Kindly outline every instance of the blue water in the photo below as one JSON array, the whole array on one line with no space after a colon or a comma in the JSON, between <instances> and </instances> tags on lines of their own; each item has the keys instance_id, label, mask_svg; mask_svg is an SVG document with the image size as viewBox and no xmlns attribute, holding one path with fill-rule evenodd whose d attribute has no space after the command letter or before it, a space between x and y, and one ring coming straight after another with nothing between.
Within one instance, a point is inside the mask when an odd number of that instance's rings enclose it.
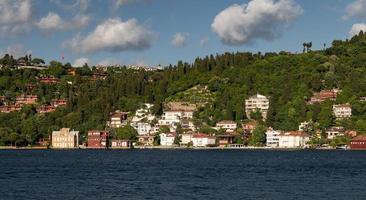
<instances>
[{"instance_id":1,"label":"blue water","mask_svg":"<svg viewBox=\"0 0 366 200\"><path fill-rule=\"evenodd\" d=\"M0 199L114 199L267 199L285 200L290 199L366 199L366 152L356 151L278 151L204 150L200 151L180 150L123 150L119 151L97 150L62 151L40 150L25 151L1 150L0 155Z\"/></svg>"}]
</instances>

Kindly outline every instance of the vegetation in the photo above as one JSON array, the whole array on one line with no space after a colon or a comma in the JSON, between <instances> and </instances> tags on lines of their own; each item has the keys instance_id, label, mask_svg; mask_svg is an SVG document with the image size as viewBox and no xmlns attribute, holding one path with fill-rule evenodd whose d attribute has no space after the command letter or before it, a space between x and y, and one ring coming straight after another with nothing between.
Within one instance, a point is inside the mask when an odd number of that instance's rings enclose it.
<instances>
[{"instance_id":1,"label":"vegetation","mask_svg":"<svg viewBox=\"0 0 366 200\"><path fill-rule=\"evenodd\" d=\"M91 81L89 76L100 71L94 67L85 66L76 69L76 75L69 75L68 71L72 66L68 63L64 64L56 61L51 61L48 69L39 71L30 69L14 69L15 61L11 55L5 55L0 61L3 67L0 71L0 94L7 97L6 103L14 100L17 95L24 94L35 94L40 97L39 104L49 103L53 98L65 98L69 101L67 106L47 114L36 114L36 106L25 106L20 112L8 113L0 113L0 145L33 145L41 138L47 138L51 131L64 127L69 127L79 131L83 134L92 129L104 129L110 112L116 110L135 111L140 103L149 102L154 104L154 114L161 114L164 102L168 100L177 100L189 98L187 94L192 94L196 97L190 100L199 102L210 101L200 108L194 115L195 124L200 125L200 130L210 133L215 131L206 128L221 120L232 120L239 122L246 119L244 104L244 100L257 92L270 97L270 108L264 125L283 130L296 130L300 122L313 120L322 131L333 125L342 125L346 128L355 130L362 133L366 133L366 103L358 101L360 97L366 96L366 38L366 34L362 33L346 41L335 40L331 47L320 51L310 51L311 45L306 43L306 53L294 54L285 52L275 53L227 53L220 55L211 55L204 58L198 58L191 64L179 61L176 66L168 66L164 70L152 71L135 70L124 68L108 69L106 80ZM336 98L336 103L351 103L353 110L353 115L350 119L339 121L332 116L332 101L326 101L320 104L309 105L307 102L314 92L334 88L342 89L342 93ZM61 79L61 83L48 85L37 82L39 76L54 76ZM256 144L262 141L262 129L256 131L250 142ZM26 86L30 83L34 83L38 86L32 90ZM126 135L123 130L117 130L123 139ZM33 59L32 62L43 63L41 59ZM258 113L253 113L253 117L262 118ZM207 86L207 90L203 90L202 86Z\"/></svg>"}]
</instances>

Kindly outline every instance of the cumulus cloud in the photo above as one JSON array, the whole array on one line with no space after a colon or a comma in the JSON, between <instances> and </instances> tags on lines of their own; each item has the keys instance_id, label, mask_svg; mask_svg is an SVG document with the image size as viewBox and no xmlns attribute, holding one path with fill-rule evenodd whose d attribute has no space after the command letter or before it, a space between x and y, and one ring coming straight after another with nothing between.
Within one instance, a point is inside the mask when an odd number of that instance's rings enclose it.
<instances>
[{"instance_id":1,"label":"cumulus cloud","mask_svg":"<svg viewBox=\"0 0 366 200\"><path fill-rule=\"evenodd\" d=\"M154 34L152 32L142 25L140 25L136 19L131 19L123 22L120 18L115 18L113 19L109 19L96 26L95 30L90 33L86 36L81 38L80 34L69 41L64 42L64 47L68 47L75 51L83 53L91 53L103 51L113 52L117 52L129 50L143 50L149 48L154 38Z\"/></svg>"},{"instance_id":2,"label":"cumulus cloud","mask_svg":"<svg viewBox=\"0 0 366 200\"><path fill-rule=\"evenodd\" d=\"M359 34L360 31L366 32L366 24L360 23L359 24L355 24L352 26L350 31L349 32L349 37L353 37L355 35Z\"/></svg>"},{"instance_id":3,"label":"cumulus cloud","mask_svg":"<svg viewBox=\"0 0 366 200\"><path fill-rule=\"evenodd\" d=\"M40 21L36 23L36 26L43 31L49 32L54 31L64 31L74 29L81 28L87 25L90 20L89 16L83 15L77 15L70 21L66 21L59 16L58 14L51 12L48 15L40 19Z\"/></svg>"},{"instance_id":4,"label":"cumulus cloud","mask_svg":"<svg viewBox=\"0 0 366 200\"><path fill-rule=\"evenodd\" d=\"M29 0L1 0L0 3L0 29L2 33L18 33L24 31L28 31L30 28L29 23L31 19L32 12L31 7L31 1Z\"/></svg>"},{"instance_id":5,"label":"cumulus cloud","mask_svg":"<svg viewBox=\"0 0 366 200\"><path fill-rule=\"evenodd\" d=\"M117 8L118 8L125 5L133 3L140 1L142 0L114 0L114 7Z\"/></svg>"},{"instance_id":6,"label":"cumulus cloud","mask_svg":"<svg viewBox=\"0 0 366 200\"><path fill-rule=\"evenodd\" d=\"M54 3L63 9L68 10L72 10L82 12L86 11L88 9L90 2L90 0L76 0L71 3L65 3L65 1L63 0L52 0L50 1Z\"/></svg>"},{"instance_id":7,"label":"cumulus cloud","mask_svg":"<svg viewBox=\"0 0 366 200\"><path fill-rule=\"evenodd\" d=\"M32 54L32 50L28 49L29 50L25 50L24 46L21 44L13 44L15 45L11 45L1 51L0 55L8 54L13 56L14 58L18 58L26 55L27 54Z\"/></svg>"},{"instance_id":8,"label":"cumulus cloud","mask_svg":"<svg viewBox=\"0 0 366 200\"><path fill-rule=\"evenodd\" d=\"M239 5L235 4L225 9L218 14L211 25L212 29L220 38L223 43L230 45L238 45L252 42L257 39L272 40L280 36L284 28L293 23L303 11L300 5L296 4L293 0L252 0L247 4Z\"/></svg>"},{"instance_id":9,"label":"cumulus cloud","mask_svg":"<svg viewBox=\"0 0 366 200\"><path fill-rule=\"evenodd\" d=\"M172 42L170 43L176 47L183 47L187 45L189 34L187 33L183 33L179 32L175 34L174 34L171 41Z\"/></svg>"},{"instance_id":10,"label":"cumulus cloud","mask_svg":"<svg viewBox=\"0 0 366 200\"><path fill-rule=\"evenodd\" d=\"M81 67L85 65L85 64L89 62L89 59L84 57L83 57L76 59L73 64L74 67Z\"/></svg>"},{"instance_id":11,"label":"cumulus cloud","mask_svg":"<svg viewBox=\"0 0 366 200\"><path fill-rule=\"evenodd\" d=\"M356 0L349 4L348 5L346 8L346 12L344 16L342 16L342 19L346 20L351 18L354 17L362 18L366 17L366 0Z\"/></svg>"}]
</instances>

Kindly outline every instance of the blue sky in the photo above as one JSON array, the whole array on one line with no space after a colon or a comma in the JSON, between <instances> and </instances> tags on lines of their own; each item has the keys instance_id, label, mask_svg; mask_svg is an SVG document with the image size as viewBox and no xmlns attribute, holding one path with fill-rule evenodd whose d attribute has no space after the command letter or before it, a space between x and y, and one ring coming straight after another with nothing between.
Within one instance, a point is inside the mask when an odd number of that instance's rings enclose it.
<instances>
[{"instance_id":1,"label":"blue sky","mask_svg":"<svg viewBox=\"0 0 366 200\"><path fill-rule=\"evenodd\" d=\"M328 45L335 39L347 39L352 33L366 29L366 0L319 0L315 1L301 0L222 0L218 1L214 0L51 0L47 1L33 0L1 0L0 5L0 53L11 53L17 56L32 52L33 57L41 57L47 61L54 60L59 60L64 56L63 62L68 62L78 64L85 62L93 65L97 63L163 65L174 64L179 60L191 62L198 56L202 57L211 54L241 51L263 52L284 50L293 52L302 51L302 43L306 41L312 41L315 49L322 48L324 42Z\"/></svg>"}]
</instances>

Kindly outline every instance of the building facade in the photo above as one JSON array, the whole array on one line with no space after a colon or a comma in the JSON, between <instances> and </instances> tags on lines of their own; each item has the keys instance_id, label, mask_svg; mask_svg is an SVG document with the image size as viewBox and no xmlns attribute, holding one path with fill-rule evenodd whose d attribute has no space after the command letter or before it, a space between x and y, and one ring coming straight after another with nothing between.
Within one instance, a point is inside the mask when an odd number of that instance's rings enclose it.
<instances>
[{"instance_id":1,"label":"building facade","mask_svg":"<svg viewBox=\"0 0 366 200\"><path fill-rule=\"evenodd\" d=\"M161 133L160 136L160 145L165 146L173 146L174 144L174 142L177 136L175 133Z\"/></svg>"},{"instance_id":2,"label":"building facade","mask_svg":"<svg viewBox=\"0 0 366 200\"><path fill-rule=\"evenodd\" d=\"M344 136L345 132L345 128L343 127L337 126L337 127L335 126L333 127L329 127L331 128L326 129L327 139L332 139L338 136Z\"/></svg>"},{"instance_id":3,"label":"building facade","mask_svg":"<svg viewBox=\"0 0 366 200\"><path fill-rule=\"evenodd\" d=\"M129 140L111 140L111 148L128 148L126 149L132 148L132 142Z\"/></svg>"},{"instance_id":4,"label":"building facade","mask_svg":"<svg viewBox=\"0 0 366 200\"><path fill-rule=\"evenodd\" d=\"M117 111L113 113L112 114L110 118L109 126L112 128L120 128L126 125L127 123L127 114L128 113L124 112Z\"/></svg>"},{"instance_id":5,"label":"building facade","mask_svg":"<svg viewBox=\"0 0 366 200\"><path fill-rule=\"evenodd\" d=\"M257 95L252 96L245 100L245 110L247 118L250 119L251 117L251 113L253 112L260 111L264 120L267 118L267 114L269 107L269 99L265 96L259 94L255 94Z\"/></svg>"},{"instance_id":6,"label":"building facade","mask_svg":"<svg viewBox=\"0 0 366 200\"><path fill-rule=\"evenodd\" d=\"M266 146L269 147L278 147L279 145L279 135L283 132L276 130L272 129L274 128L269 127L266 132L265 135L266 133Z\"/></svg>"},{"instance_id":7,"label":"building facade","mask_svg":"<svg viewBox=\"0 0 366 200\"><path fill-rule=\"evenodd\" d=\"M194 147L202 147L215 146L216 144L216 137L201 133L197 133L192 136L192 142Z\"/></svg>"},{"instance_id":8,"label":"building facade","mask_svg":"<svg viewBox=\"0 0 366 200\"><path fill-rule=\"evenodd\" d=\"M356 137L351 140L350 144L350 148L354 150L366 150L366 136L364 135L360 135Z\"/></svg>"},{"instance_id":9,"label":"building facade","mask_svg":"<svg viewBox=\"0 0 366 200\"><path fill-rule=\"evenodd\" d=\"M90 148L108 148L109 146L109 133L110 132L106 131L93 130L88 132L88 143L87 147Z\"/></svg>"},{"instance_id":10,"label":"building facade","mask_svg":"<svg viewBox=\"0 0 366 200\"><path fill-rule=\"evenodd\" d=\"M334 115L337 119L348 118L352 116L352 109L350 104L336 104L338 105L333 105L333 111Z\"/></svg>"},{"instance_id":11,"label":"building facade","mask_svg":"<svg viewBox=\"0 0 366 200\"><path fill-rule=\"evenodd\" d=\"M231 132L235 131L235 130L237 127L237 123L233 121L229 120L224 120L222 121L221 121L217 123L216 124L216 129L223 129L227 131L227 132Z\"/></svg>"},{"instance_id":12,"label":"building facade","mask_svg":"<svg viewBox=\"0 0 366 200\"><path fill-rule=\"evenodd\" d=\"M52 134L52 148L68 149L69 148L78 148L79 146L79 131L70 131L70 128L63 128L58 131L53 131Z\"/></svg>"},{"instance_id":13,"label":"building facade","mask_svg":"<svg viewBox=\"0 0 366 200\"><path fill-rule=\"evenodd\" d=\"M279 148L305 148L307 145L307 143L310 139L309 135L301 131L293 131L289 132L281 133L279 136Z\"/></svg>"}]
</instances>

